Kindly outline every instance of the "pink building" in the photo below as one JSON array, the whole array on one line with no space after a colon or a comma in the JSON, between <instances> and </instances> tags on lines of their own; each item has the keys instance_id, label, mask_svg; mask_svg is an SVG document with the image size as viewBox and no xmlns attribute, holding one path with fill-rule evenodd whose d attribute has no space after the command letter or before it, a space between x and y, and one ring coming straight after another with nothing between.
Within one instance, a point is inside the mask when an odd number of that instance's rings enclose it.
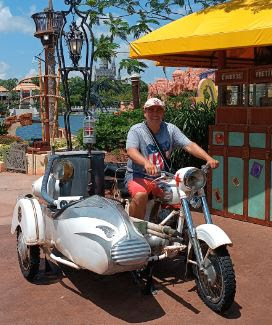
<instances>
[{"instance_id":1,"label":"pink building","mask_svg":"<svg viewBox=\"0 0 272 325\"><path fill-rule=\"evenodd\" d=\"M214 80L214 71L203 69L197 68L199 69L188 68L186 71L179 68L174 71L172 75L173 79L169 80L165 78L159 78L153 83L148 85L148 97L154 97L159 96L162 98L172 95L176 96L185 91L197 91L198 85L201 79L208 78Z\"/></svg>"}]
</instances>

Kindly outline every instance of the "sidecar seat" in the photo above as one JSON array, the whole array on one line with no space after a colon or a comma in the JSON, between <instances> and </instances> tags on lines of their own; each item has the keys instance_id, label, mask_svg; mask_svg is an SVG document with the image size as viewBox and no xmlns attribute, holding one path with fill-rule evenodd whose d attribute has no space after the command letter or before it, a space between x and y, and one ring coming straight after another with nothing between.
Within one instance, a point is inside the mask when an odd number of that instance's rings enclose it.
<instances>
[{"instance_id":1,"label":"sidecar seat","mask_svg":"<svg viewBox=\"0 0 272 325\"><path fill-rule=\"evenodd\" d=\"M127 188L124 182L125 178L126 167L126 163L112 163L110 162L105 164L105 168L104 172L105 178L105 184L107 189L113 189L114 187L114 193L115 191L116 198L126 199L130 196L128 192Z\"/></svg>"},{"instance_id":2,"label":"sidecar seat","mask_svg":"<svg viewBox=\"0 0 272 325\"><path fill-rule=\"evenodd\" d=\"M129 192L128 191L127 187L125 183L125 178L126 166L122 166L117 169L115 175L115 180L116 184L115 185L117 190L118 190L120 198L125 199L129 198L130 196Z\"/></svg>"}]
</instances>

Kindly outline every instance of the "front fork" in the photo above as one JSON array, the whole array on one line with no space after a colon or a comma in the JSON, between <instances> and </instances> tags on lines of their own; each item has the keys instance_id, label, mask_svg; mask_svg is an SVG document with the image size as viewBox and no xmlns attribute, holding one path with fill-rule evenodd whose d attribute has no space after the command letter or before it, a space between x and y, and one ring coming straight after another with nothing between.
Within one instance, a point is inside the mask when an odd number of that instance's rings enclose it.
<instances>
[{"instance_id":1,"label":"front fork","mask_svg":"<svg viewBox=\"0 0 272 325\"><path fill-rule=\"evenodd\" d=\"M193 248L196 258L196 262L200 270L203 270L204 260L200 246L199 242L197 238L197 235L195 227L193 223L192 217L187 198L182 198L181 201L184 213L188 228L190 242ZM202 207L205 220L207 224L213 224L207 203L205 195L202 194L200 197L201 199Z\"/></svg>"}]
</instances>

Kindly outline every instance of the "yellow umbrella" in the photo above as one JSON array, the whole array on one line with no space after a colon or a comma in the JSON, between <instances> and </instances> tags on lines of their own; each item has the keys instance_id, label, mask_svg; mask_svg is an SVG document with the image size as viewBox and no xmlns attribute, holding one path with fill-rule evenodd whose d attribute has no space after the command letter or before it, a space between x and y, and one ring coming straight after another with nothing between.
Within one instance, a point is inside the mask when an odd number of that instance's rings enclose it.
<instances>
[{"instance_id":1,"label":"yellow umbrella","mask_svg":"<svg viewBox=\"0 0 272 325\"><path fill-rule=\"evenodd\" d=\"M130 54L131 58L157 60L159 65L172 66L217 67L221 50L226 50L226 61L229 68L246 66L254 64L253 60L256 55L256 48L265 46L272 45L272 0L235 0L206 9L181 18L162 27L136 40L130 44Z\"/></svg>"}]
</instances>

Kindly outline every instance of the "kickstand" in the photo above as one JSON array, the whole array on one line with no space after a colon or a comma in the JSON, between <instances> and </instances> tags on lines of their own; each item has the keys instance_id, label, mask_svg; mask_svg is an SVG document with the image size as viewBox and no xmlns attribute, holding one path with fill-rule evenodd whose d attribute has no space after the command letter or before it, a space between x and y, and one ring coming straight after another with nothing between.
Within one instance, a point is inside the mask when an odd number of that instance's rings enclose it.
<instances>
[{"instance_id":1,"label":"kickstand","mask_svg":"<svg viewBox=\"0 0 272 325\"><path fill-rule=\"evenodd\" d=\"M144 287L142 292L143 292L144 295L155 295L157 294L157 290L156 292L153 280L153 273L154 261L150 262L149 262L146 269L147 279Z\"/></svg>"}]
</instances>

